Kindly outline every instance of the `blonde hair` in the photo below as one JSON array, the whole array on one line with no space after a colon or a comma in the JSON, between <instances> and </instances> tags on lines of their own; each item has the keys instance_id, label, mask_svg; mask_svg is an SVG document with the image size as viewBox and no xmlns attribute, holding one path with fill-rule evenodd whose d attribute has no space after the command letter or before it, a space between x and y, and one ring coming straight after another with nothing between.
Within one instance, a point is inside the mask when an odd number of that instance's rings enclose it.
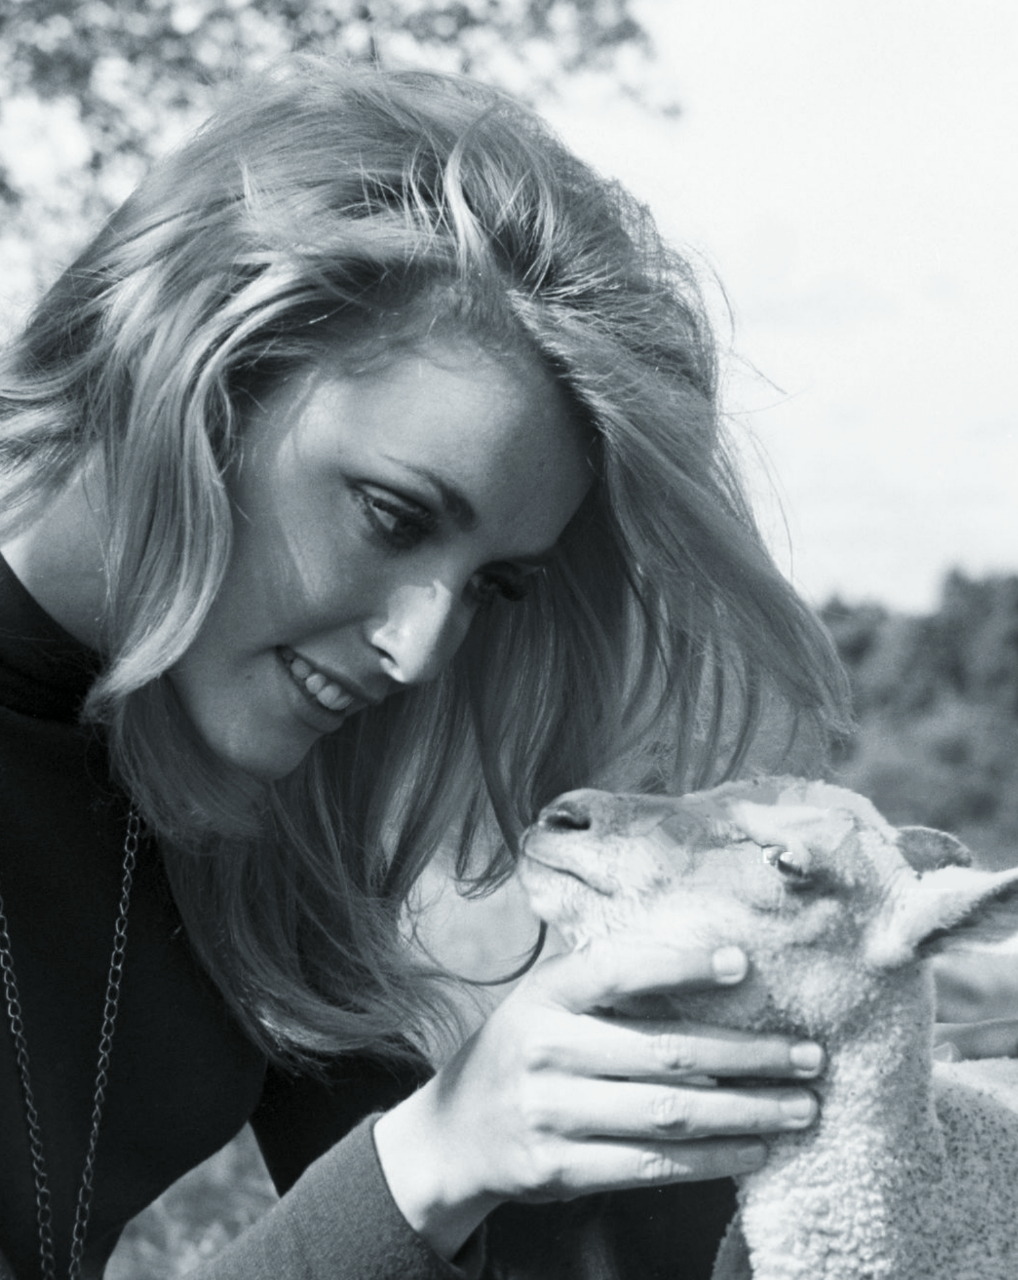
<instances>
[{"instance_id":1,"label":"blonde hair","mask_svg":"<svg viewBox=\"0 0 1018 1280\"><path fill-rule=\"evenodd\" d=\"M238 1014L271 1054L297 1056L365 1047L398 1054L429 1008L426 982L399 944L397 924L412 884L442 842L456 842L458 875L485 886L507 874L520 828L559 791L580 785L694 788L738 771L771 700L821 732L841 716L843 680L828 639L765 554L718 427L713 342L690 268L664 247L646 211L571 155L525 107L491 89L450 76L345 69L328 60L298 59L236 95L190 143L161 163L50 290L8 356L0 385L0 458L9 520L34 509L98 452L104 463L111 521L103 669L85 711L105 726L116 772L160 837L176 896L194 946ZM295 774L265 789L231 772L200 744L163 676L191 644L223 579L231 548L231 514L224 482L252 395L331 349L382 359L436 323L493 345L534 351L565 389L596 440L598 482L526 602L486 609L442 678L362 713L316 745Z\"/></svg>"}]
</instances>

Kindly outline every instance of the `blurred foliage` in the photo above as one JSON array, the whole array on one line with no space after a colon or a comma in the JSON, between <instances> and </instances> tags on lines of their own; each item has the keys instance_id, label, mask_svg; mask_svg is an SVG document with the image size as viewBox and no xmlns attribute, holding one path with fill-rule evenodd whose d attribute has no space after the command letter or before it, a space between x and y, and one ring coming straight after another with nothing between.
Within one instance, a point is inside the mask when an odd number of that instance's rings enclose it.
<instances>
[{"instance_id":1,"label":"blurred foliage","mask_svg":"<svg viewBox=\"0 0 1018 1280\"><path fill-rule=\"evenodd\" d=\"M841 751L838 773L847 785L868 795L890 821L920 823L957 832L987 866L1018 863L1018 576L1003 576L974 581L955 571L946 579L938 611L925 617L900 616L873 605L849 606L835 599L821 611L850 673L859 725L856 735Z\"/></svg>"},{"instance_id":2,"label":"blurred foliage","mask_svg":"<svg viewBox=\"0 0 1018 1280\"><path fill-rule=\"evenodd\" d=\"M179 1180L165 1194L128 1225L104 1273L104 1280L179 1280L214 1255L262 1215L277 1199L251 1130L247 1126L230 1144Z\"/></svg>"},{"instance_id":3,"label":"blurred foliage","mask_svg":"<svg viewBox=\"0 0 1018 1280\"><path fill-rule=\"evenodd\" d=\"M654 96L648 36L633 14L630 0L129 0L0 0L0 287L10 301L26 301L77 248L97 222L127 195L153 158L177 142L209 113L222 82L262 67L292 50L309 50L385 65L415 65L473 74L535 100L583 76L603 78L621 92L650 101ZM673 109L660 93L654 106Z\"/></svg>"}]
</instances>

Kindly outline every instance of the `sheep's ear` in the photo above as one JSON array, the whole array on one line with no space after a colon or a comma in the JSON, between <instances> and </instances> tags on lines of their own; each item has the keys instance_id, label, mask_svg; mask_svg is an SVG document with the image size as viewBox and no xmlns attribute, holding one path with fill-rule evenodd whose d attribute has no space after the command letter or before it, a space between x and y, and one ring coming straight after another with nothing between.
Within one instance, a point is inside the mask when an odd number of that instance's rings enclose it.
<instances>
[{"instance_id":1,"label":"sheep's ear","mask_svg":"<svg viewBox=\"0 0 1018 1280\"><path fill-rule=\"evenodd\" d=\"M897 848L913 869L921 873L953 865L967 867L972 865L972 855L969 849L954 836L944 832L921 826L908 826L897 829Z\"/></svg>"},{"instance_id":2,"label":"sheep's ear","mask_svg":"<svg viewBox=\"0 0 1018 1280\"><path fill-rule=\"evenodd\" d=\"M947 949L1000 941L1018 933L1018 869L995 873L955 865L951 865L916 875L901 874L888 895L885 908L874 925L867 950L871 962L879 966L891 968L917 958L924 958Z\"/></svg>"}]
</instances>

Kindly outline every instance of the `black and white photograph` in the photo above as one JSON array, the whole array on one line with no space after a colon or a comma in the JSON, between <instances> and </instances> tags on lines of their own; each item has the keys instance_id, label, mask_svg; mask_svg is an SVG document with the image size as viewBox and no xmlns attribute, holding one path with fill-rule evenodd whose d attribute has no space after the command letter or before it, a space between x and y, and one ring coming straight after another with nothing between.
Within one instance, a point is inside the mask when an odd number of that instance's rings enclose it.
<instances>
[{"instance_id":1,"label":"black and white photograph","mask_svg":"<svg viewBox=\"0 0 1018 1280\"><path fill-rule=\"evenodd\" d=\"M1018 7L1001 0L123 0L0 0L0 1280L1016 1280L1018 1264Z\"/></svg>"}]
</instances>

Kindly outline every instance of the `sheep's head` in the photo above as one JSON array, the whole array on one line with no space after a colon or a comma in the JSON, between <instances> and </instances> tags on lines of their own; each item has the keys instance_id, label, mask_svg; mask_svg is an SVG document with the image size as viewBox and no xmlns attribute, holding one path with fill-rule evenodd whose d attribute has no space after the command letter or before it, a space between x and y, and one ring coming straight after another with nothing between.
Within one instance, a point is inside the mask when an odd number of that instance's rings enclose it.
<instances>
[{"instance_id":1,"label":"sheep's head","mask_svg":"<svg viewBox=\"0 0 1018 1280\"><path fill-rule=\"evenodd\" d=\"M760 778L678 798L610 794L591 790L570 792L546 807L524 838L520 874L534 909L572 944L607 933L667 937L679 943L741 946L753 962L750 980L724 992L681 1002L687 1011L739 1026L795 1028L826 1035L867 1011L887 988L890 974L965 936L985 940L1018 930L1018 871L994 874L970 869L968 852L952 837L922 828L893 828L865 799L845 789L794 778ZM647 999L642 1007L657 1012L661 1000Z\"/></svg>"}]
</instances>

